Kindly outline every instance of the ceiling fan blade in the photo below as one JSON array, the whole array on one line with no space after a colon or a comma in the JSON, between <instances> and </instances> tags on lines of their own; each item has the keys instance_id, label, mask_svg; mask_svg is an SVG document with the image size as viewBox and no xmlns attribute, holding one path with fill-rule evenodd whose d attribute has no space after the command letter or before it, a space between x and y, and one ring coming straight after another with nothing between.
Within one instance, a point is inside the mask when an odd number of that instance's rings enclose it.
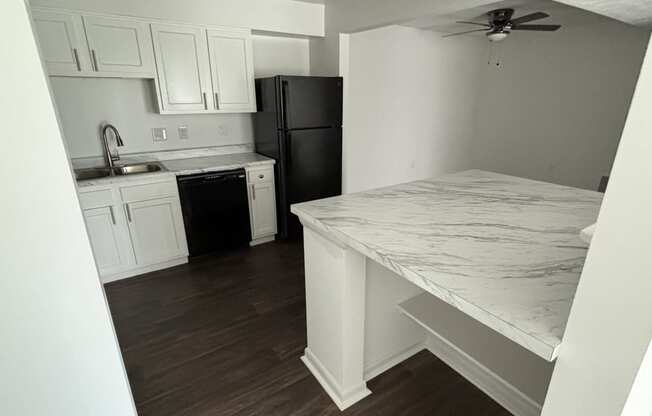
<instances>
[{"instance_id":1,"label":"ceiling fan blade","mask_svg":"<svg viewBox=\"0 0 652 416\"><path fill-rule=\"evenodd\" d=\"M540 31L555 31L561 28L561 25L517 25L511 27L511 30L519 30Z\"/></svg>"},{"instance_id":2,"label":"ceiling fan blade","mask_svg":"<svg viewBox=\"0 0 652 416\"><path fill-rule=\"evenodd\" d=\"M537 12L519 17L511 20L512 25L516 25L536 20L544 19L550 16L546 13L542 12Z\"/></svg>"},{"instance_id":3,"label":"ceiling fan blade","mask_svg":"<svg viewBox=\"0 0 652 416\"><path fill-rule=\"evenodd\" d=\"M470 33L479 32L484 32L487 30L485 29L476 29L474 30L473 30L462 32L455 33L451 34L443 35L442 37L446 38L449 37L462 35Z\"/></svg>"},{"instance_id":4,"label":"ceiling fan blade","mask_svg":"<svg viewBox=\"0 0 652 416\"><path fill-rule=\"evenodd\" d=\"M455 23L464 24L468 24L477 25L489 28L492 27L488 24L484 23L473 22L469 21L458 21Z\"/></svg>"}]
</instances>

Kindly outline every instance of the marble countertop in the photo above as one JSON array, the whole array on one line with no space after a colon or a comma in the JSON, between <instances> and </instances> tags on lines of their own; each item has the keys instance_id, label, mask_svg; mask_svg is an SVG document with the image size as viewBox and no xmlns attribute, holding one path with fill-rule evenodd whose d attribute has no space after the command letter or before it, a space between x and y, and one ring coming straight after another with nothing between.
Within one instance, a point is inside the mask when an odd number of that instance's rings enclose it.
<instances>
[{"instance_id":1,"label":"marble countertop","mask_svg":"<svg viewBox=\"0 0 652 416\"><path fill-rule=\"evenodd\" d=\"M556 358L586 255L588 246L579 236L581 230L596 221L603 195L599 193L478 170L472 170L396 186L293 205L291 210L303 223L376 261L440 299L455 307L550 362Z\"/></svg>"},{"instance_id":2,"label":"marble countertop","mask_svg":"<svg viewBox=\"0 0 652 416\"><path fill-rule=\"evenodd\" d=\"M159 164L163 167L162 171L152 173L138 174L126 176L119 176L107 177L77 181L79 188L84 187L105 185L113 183L121 183L131 181L158 180L167 176L178 176L209 172L214 172L276 163L274 160L253 152L246 153L224 154L218 155L194 157L187 157L179 159L157 161L150 158L151 162ZM123 158L122 165L147 162L147 160Z\"/></svg>"}]
</instances>

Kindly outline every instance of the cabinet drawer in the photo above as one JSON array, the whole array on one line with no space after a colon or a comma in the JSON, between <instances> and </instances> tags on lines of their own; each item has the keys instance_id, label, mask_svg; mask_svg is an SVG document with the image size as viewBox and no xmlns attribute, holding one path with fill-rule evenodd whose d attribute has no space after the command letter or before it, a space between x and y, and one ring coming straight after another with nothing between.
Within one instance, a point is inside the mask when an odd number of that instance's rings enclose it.
<instances>
[{"instance_id":1,"label":"cabinet drawer","mask_svg":"<svg viewBox=\"0 0 652 416\"><path fill-rule=\"evenodd\" d=\"M113 200L112 193L110 189L101 190L88 192L84 192L79 194L80 204L83 210L96 208L105 207L113 205Z\"/></svg>"},{"instance_id":2,"label":"cabinet drawer","mask_svg":"<svg viewBox=\"0 0 652 416\"><path fill-rule=\"evenodd\" d=\"M176 197L178 193L177 185L175 181L170 181L166 182L161 182L149 184L128 186L122 186L120 189L121 196L124 203L143 201L165 197Z\"/></svg>"},{"instance_id":3,"label":"cabinet drawer","mask_svg":"<svg viewBox=\"0 0 652 416\"><path fill-rule=\"evenodd\" d=\"M249 184L264 183L273 181L274 175L274 171L273 167L266 167L262 168L257 168L251 169L247 171L248 175L248 180Z\"/></svg>"}]
</instances>

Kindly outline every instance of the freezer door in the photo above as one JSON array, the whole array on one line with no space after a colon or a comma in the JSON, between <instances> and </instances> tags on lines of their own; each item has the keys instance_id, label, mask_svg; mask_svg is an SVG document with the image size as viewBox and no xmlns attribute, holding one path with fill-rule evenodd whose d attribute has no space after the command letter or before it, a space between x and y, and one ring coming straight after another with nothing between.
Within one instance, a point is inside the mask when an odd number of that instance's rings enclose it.
<instances>
[{"instance_id":1,"label":"freezer door","mask_svg":"<svg viewBox=\"0 0 652 416\"><path fill-rule=\"evenodd\" d=\"M281 103L283 117L281 129L287 130L326 127L340 127L342 123L342 90L343 82L341 77L280 77Z\"/></svg>"}]
</instances>

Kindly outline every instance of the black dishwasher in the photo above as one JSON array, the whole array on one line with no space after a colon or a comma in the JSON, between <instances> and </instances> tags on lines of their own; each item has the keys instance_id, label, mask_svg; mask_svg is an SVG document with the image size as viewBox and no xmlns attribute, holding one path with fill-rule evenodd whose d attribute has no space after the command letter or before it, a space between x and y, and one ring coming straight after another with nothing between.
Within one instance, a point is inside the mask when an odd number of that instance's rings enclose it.
<instances>
[{"instance_id":1,"label":"black dishwasher","mask_svg":"<svg viewBox=\"0 0 652 416\"><path fill-rule=\"evenodd\" d=\"M177 177L187 240L191 257L248 245L251 239L246 178L244 169L219 172L205 173Z\"/></svg>"}]
</instances>

